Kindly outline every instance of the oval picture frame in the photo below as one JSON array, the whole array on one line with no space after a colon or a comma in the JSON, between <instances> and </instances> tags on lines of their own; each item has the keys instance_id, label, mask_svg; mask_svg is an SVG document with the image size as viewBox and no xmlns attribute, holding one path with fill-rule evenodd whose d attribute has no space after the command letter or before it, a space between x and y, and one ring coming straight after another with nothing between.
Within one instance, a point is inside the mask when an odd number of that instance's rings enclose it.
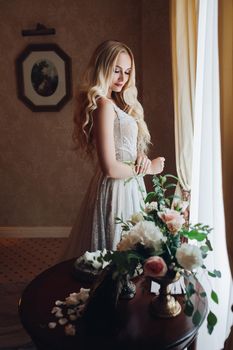
<instances>
[{"instance_id":1,"label":"oval picture frame","mask_svg":"<svg viewBox=\"0 0 233 350\"><path fill-rule=\"evenodd\" d=\"M18 95L19 99L23 101L25 105L35 112L52 111L59 111L67 102L71 97L71 58L56 44L29 44L16 59L16 69L17 79Z\"/></svg>"}]
</instances>

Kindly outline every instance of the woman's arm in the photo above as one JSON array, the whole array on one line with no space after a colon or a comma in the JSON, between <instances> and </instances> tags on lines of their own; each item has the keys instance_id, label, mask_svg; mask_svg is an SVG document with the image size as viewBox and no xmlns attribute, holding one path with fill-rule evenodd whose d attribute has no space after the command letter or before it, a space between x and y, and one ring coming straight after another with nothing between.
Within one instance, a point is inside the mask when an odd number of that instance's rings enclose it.
<instances>
[{"instance_id":1,"label":"woman's arm","mask_svg":"<svg viewBox=\"0 0 233 350\"><path fill-rule=\"evenodd\" d=\"M102 98L97 101L98 107L93 113L94 127L94 132L96 144L97 153L100 165L104 175L116 179L132 177L134 174L133 168L128 165L116 160L115 152L114 135L114 120L116 116L112 103Z\"/></svg>"},{"instance_id":2,"label":"woman's arm","mask_svg":"<svg viewBox=\"0 0 233 350\"><path fill-rule=\"evenodd\" d=\"M165 158L161 157L156 158L151 161L143 154L139 155L136 162L136 166L134 167L128 165L116 160L115 152L114 133L114 120L116 116L112 103L102 98L97 101L98 107L93 113L94 125L94 130L97 152L98 157L101 168L105 176L117 179L123 178L128 178L134 176L136 172L136 174L148 174L152 175L160 173L163 171Z\"/></svg>"}]
</instances>

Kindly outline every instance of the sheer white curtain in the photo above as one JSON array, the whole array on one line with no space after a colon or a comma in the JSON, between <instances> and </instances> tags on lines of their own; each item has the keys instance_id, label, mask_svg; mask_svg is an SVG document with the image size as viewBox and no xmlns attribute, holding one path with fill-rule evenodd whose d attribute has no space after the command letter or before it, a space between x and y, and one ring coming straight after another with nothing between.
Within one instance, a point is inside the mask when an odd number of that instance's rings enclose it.
<instances>
[{"instance_id":1,"label":"sheer white curtain","mask_svg":"<svg viewBox=\"0 0 233 350\"><path fill-rule=\"evenodd\" d=\"M222 156L223 172L223 185L226 231L228 254L230 262L232 277L233 275L233 221L232 208L233 188L232 184L233 174L233 137L232 139L233 131L233 117L232 119L233 103L232 97L233 87L232 73L233 71L233 1L225 0L221 0L219 3L219 41L220 75L220 97L221 115ZM224 350L233 350L233 327L232 325L231 333L225 344Z\"/></svg>"},{"instance_id":2,"label":"sheer white curtain","mask_svg":"<svg viewBox=\"0 0 233 350\"><path fill-rule=\"evenodd\" d=\"M224 341L228 335L229 331L230 300L231 278L229 267L226 245L222 190L220 126L219 85L218 40L218 4L217 0L201 0L199 4L198 37L195 105L195 122L194 127L192 177L190 216L190 222L195 223L200 222L208 224L214 228L212 235L212 243L214 250L207 262L205 259L208 270L219 269L222 273L222 278L218 279L209 278L208 280L200 278L203 285L208 294L212 288L218 293L219 299L219 305L214 305L214 301L210 306L213 311L217 316L218 320L217 326L211 336L207 334L206 325L201 327L198 338L197 349L200 350L207 348L213 350L219 350L223 349Z\"/></svg>"}]
</instances>

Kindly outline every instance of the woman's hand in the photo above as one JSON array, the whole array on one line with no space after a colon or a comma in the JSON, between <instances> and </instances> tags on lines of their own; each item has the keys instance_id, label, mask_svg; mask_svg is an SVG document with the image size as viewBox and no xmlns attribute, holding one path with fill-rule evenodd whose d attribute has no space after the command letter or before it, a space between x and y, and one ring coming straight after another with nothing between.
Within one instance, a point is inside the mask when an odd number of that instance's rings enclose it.
<instances>
[{"instance_id":1,"label":"woman's hand","mask_svg":"<svg viewBox=\"0 0 233 350\"><path fill-rule=\"evenodd\" d=\"M137 175L140 174L144 174L144 175L148 173L148 169L149 169L151 165L151 161L146 155L142 154L140 155L139 155L136 161L135 170Z\"/></svg>"},{"instance_id":2,"label":"woman's hand","mask_svg":"<svg viewBox=\"0 0 233 350\"><path fill-rule=\"evenodd\" d=\"M164 168L165 158L163 157L159 157L154 159L151 161L151 164L149 168L148 169L147 175L148 174L149 174L153 175L158 174L162 172Z\"/></svg>"}]
</instances>

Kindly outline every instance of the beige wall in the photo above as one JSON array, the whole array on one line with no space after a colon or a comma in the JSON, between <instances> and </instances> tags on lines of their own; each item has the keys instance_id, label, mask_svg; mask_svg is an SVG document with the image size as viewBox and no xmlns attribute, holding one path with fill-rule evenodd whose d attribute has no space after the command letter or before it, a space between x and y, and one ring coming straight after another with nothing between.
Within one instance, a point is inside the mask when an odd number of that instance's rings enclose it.
<instances>
[{"instance_id":1,"label":"beige wall","mask_svg":"<svg viewBox=\"0 0 233 350\"><path fill-rule=\"evenodd\" d=\"M72 58L72 66L73 86L77 82L94 47L102 41L111 38L123 41L131 47L134 53L137 67L137 78L148 124L152 134L154 146L152 155L166 155L168 170L174 172L174 146L170 54L169 43L168 0L65 0L0 0L0 45L1 49L0 62L1 77L0 92L0 182L1 186L0 205L0 226L67 226L72 225L92 172L91 165L76 157L71 149L72 117L72 101L68 102L60 112L50 112L36 113L27 108L17 97L15 69L15 59L28 43L56 43ZM25 37L21 36L21 30L35 27L38 22L56 28L56 36Z\"/></svg>"}]
</instances>

